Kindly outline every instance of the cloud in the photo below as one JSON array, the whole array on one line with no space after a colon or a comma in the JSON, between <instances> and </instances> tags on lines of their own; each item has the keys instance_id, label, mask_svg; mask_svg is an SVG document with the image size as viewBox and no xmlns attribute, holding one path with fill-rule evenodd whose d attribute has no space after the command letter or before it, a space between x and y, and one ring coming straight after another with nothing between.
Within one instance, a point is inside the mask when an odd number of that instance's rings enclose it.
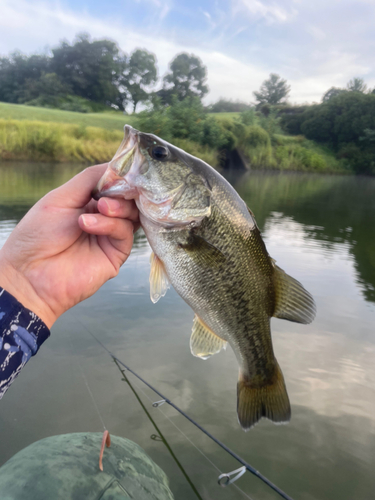
<instances>
[{"instance_id":1,"label":"cloud","mask_svg":"<svg viewBox=\"0 0 375 500\"><path fill-rule=\"evenodd\" d=\"M6 54L17 48L28 54L55 46L63 39L72 41L77 33L87 31L95 38L109 38L117 42L122 50L129 53L136 48L145 48L157 55L160 78L167 72L169 63L177 53L184 52L197 54L207 67L210 92L205 102L212 102L221 97L251 101L253 94L271 72L279 74L292 85L291 102L304 102L319 101L324 92L333 86L344 87L348 80L356 76L363 77L370 88L375 86L375 70L373 64L375 41L371 20L375 14L375 5L367 0L360 1L354 5L353 0L344 0L328 4L320 0L314 3L281 0L276 3L263 0L232 0L232 4L218 0L212 8L195 9L183 3L175 4L168 0L141 0L134 2L124 12L114 7L112 12L98 15L92 6L81 7L79 1L73 8L57 2L18 0L0 0L1 9L0 24L0 54Z\"/></svg>"},{"instance_id":2,"label":"cloud","mask_svg":"<svg viewBox=\"0 0 375 500\"><path fill-rule=\"evenodd\" d=\"M123 26L119 23L98 19L86 13L75 13L66 9L62 10L57 4L51 5L40 2L28 3L23 0L4 0L3 5L3 14L0 19L0 29L3 35L0 44L0 53L6 53L15 48L31 53L42 49L48 40L50 46L54 46L62 39L72 40L77 33L88 30L94 38L107 37L117 41L122 50L129 52L138 47L143 47L157 55L160 76L167 72L169 63L175 55L181 52L194 53L200 57L208 69L208 84L210 88L209 101L214 101L222 96L251 100L251 87L257 88L267 74L263 71L250 64L245 64L235 59L213 50L199 50L194 46L182 45L172 39L156 37L128 28L124 31Z\"/></svg>"},{"instance_id":3,"label":"cloud","mask_svg":"<svg viewBox=\"0 0 375 500\"><path fill-rule=\"evenodd\" d=\"M233 11L235 15L241 15L245 13L252 19L263 19L269 23L273 23L275 22L282 23L290 20L296 15L296 11L294 8L288 9L281 7L280 4L275 2L267 4L259 0L236 0L233 6Z\"/></svg>"},{"instance_id":4,"label":"cloud","mask_svg":"<svg viewBox=\"0 0 375 500\"><path fill-rule=\"evenodd\" d=\"M311 34L316 40L321 41L326 39L327 38L327 34L321 29L317 26L308 26L307 28L307 32Z\"/></svg>"}]
</instances>

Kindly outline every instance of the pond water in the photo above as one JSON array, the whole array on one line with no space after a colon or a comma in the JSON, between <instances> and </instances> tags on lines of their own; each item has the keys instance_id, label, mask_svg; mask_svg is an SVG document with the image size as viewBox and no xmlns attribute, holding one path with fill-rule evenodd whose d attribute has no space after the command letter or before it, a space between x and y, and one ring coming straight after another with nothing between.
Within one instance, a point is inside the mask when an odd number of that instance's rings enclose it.
<instances>
[{"instance_id":1,"label":"pond water","mask_svg":"<svg viewBox=\"0 0 375 500\"><path fill-rule=\"evenodd\" d=\"M190 355L189 342L193 313L172 289L155 305L150 302L148 277L150 248L143 233L139 233L131 256L117 277L106 284L95 296L66 313L53 327L51 337L27 366L0 403L0 465L27 444L48 436L62 433L103 430L103 424L112 434L130 438L139 444L167 473L176 499L235 499L247 497L233 486L222 489L217 484L218 470L228 472L239 467L238 463L167 404L154 409L151 402L161 399L130 374L129 381L157 427L152 422L112 359L94 339L92 333L117 356L197 421L296 500L368 500L375 495L375 179L318 175L251 172L229 175L229 179L254 213L270 254L285 271L303 283L316 299L318 313L314 322L308 326L272 319L274 349L285 378L292 407L292 420L288 425L276 426L265 420L245 434L240 428L236 416L237 363L230 348L205 362ZM0 166L0 246L30 206L46 192L71 177L80 167L71 166L8 164ZM272 500L280 497L249 472L236 483L252 500ZM161 432L180 463L179 468L167 447L159 437ZM196 489L197 494L182 472L181 467Z\"/></svg>"}]
</instances>

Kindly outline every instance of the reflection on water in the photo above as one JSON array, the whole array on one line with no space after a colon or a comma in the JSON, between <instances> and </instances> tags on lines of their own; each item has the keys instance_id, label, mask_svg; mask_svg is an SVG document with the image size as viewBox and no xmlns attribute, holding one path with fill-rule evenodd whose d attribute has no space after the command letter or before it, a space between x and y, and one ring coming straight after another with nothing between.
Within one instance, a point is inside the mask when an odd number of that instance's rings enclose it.
<instances>
[{"instance_id":1,"label":"reflection on water","mask_svg":"<svg viewBox=\"0 0 375 500\"><path fill-rule=\"evenodd\" d=\"M18 221L17 219L11 219L7 220L0 220L0 247L2 247L8 237L16 225Z\"/></svg>"},{"instance_id":2,"label":"reflection on water","mask_svg":"<svg viewBox=\"0 0 375 500\"><path fill-rule=\"evenodd\" d=\"M265 420L245 435L239 427L235 414L237 363L230 349L204 362L191 356L189 342L193 313L172 289L156 306L149 299L149 248L143 232L138 232L131 257L116 279L110 281L93 297L65 314L54 326L51 337L27 367L0 404L0 463L31 442L46 436L66 432L101 430L101 423L86 386L87 381L105 425L112 433L132 439L139 443L168 474L176 498L197 498L162 442L150 438L155 429L109 357L91 337L90 331L130 366L215 435L297 500L367 500L373 497L375 456L375 343L373 326L375 317L375 179L253 172L231 180L254 213L270 254L284 270L303 283L316 299L318 311L314 324L305 326L274 319L272 325L274 348L285 377L292 406L292 419L289 425L275 426ZM224 473L237 468L238 464L169 407L151 408L156 395L136 381L132 380L140 397L186 472L204 499L238 499L242 494L231 487L224 490L217 486L217 470L187 441L186 436ZM34 201L78 171L75 167L20 166L10 164L0 168L0 245L5 240L17 221ZM254 499L276 499L277 495L247 473L237 484Z\"/></svg>"},{"instance_id":3,"label":"reflection on water","mask_svg":"<svg viewBox=\"0 0 375 500\"><path fill-rule=\"evenodd\" d=\"M289 216L292 220L304 224L304 230L311 240L324 242L328 250L336 243L348 243L349 251L354 258L354 262L357 273L357 281L368 301L375 302L375 253L373 249L375 245L375 180L371 178L365 178L316 176L289 174L279 174L267 175L259 174L251 174L251 181L247 182L246 174L236 186L241 195L251 206L260 227L264 226L272 211L281 212L283 219Z\"/></svg>"}]
</instances>

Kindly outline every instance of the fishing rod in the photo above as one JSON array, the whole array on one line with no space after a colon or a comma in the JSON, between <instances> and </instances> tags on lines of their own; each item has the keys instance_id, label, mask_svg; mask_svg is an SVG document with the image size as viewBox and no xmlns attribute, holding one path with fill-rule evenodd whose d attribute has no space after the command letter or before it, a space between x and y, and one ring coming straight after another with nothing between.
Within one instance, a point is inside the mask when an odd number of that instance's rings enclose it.
<instances>
[{"instance_id":1,"label":"fishing rod","mask_svg":"<svg viewBox=\"0 0 375 500\"><path fill-rule=\"evenodd\" d=\"M248 471L257 477L279 495L286 500L294 500L290 496L273 483L265 476L248 463L198 423L159 391L118 358L93 334L85 327L85 328L96 341L113 359L146 385L162 399L153 403L153 407L158 407L165 403L167 403L182 415L194 425L229 454L242 465L242 467L232 472L220 475L218 479L219 485L223 487L227 486L238 479L247 471Z\"/></svg>"},{"instance_id":2,"label":"fishing rod","mask_svg":"<svg viewBox=\"0 0 375 500\"><path fill-rule=\"evenodd\" d=\"M197 489L188 475L182 465L173 451L167 440L158 426L150 414L128 378L125 373L124 369L121 369L117 360L114 357L113 360L120 372L124 376L123 380L127 383L147 416L154 427L159 436L161 440L167 448L179 468L190 486L199 500L203 500ZM152 435L150 439L154 439L156 435Z\"/></svg>"}]
</instances>

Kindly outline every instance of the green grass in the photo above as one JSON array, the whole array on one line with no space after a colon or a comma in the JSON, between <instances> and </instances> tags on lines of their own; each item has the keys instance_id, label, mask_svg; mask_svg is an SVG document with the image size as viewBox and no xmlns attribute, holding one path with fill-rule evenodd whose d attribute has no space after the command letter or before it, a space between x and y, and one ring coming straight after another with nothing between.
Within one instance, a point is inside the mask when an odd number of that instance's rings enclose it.
<instances>
[{"instance_id":1,"label":"green grass","mask_svg":"<svg viewBox=\"0 0 375 500\"><path fill-rule=\"evenodd\" d=\"M335 158L334 154L330 151L304 138L289 136L287 140L266 145L244 145L241 149L248 161L250 167L256 169L268 169L311 172L322 173L350 173L341 161ZM278 141L284 136L278 136Z\"/></svg>"},{"instance_id":2,"label":"green grass","mask_svg":"<svg viewBox=\"0 0 375 500\"><path fill-rule=\"evenodd\" d=\"M33 121L61 123L72 124L82 126L87 126L98 127L109 130L123 130L124 125L134 123L135 117L122 114L122 112L110 111L103 113L82 113L45 108L6 103L0 102L0 119L26 120Z\"/></svg>"},{"instance_id":3,"label":"green grass","mask_svg":"<svg viewBox=\"0 0 375 500\"><path fill-rule=\"evenodd\" d=\"M342 161L336 158L335 153L327 147L318 144L313 141L307 139L303 136L276 135L275 133L273 140L275 148L274 150L278 163L280 169L312 171L318 172L337 173L349 173L348 169Z\"/></svg>"},{"instance_id":4,"label":"green grass","mask_svg":"<svg viewBox=\"0 0 375 500\"><path fill-rule=\"evenodd\" d=\"M238 112L222 112L218 113L209 113L209 115L215 117L219 119L223 119L228 118L232 119L238 117L240 117L240 113Z\"/></svg>"},{"instance_id":5,"label":"green grass","mask_svg":"<svg viewBox=\"0 0 375 500\"><path fill-rule=\"evenodd\" d=\"M36 121L0 119L0 158L7 160L22 160L85 163L99 163L109 161L116 151L123 137L123 130L108 130L96 127L86 127L82 125Z\"/></svg>"},{"instance_id":6,"label":"green grass","mask_svg":"<svg viewBox=\"0 0 375 500\"><path fill-rule=\"evenodd\" d=\"M259 169L291 170L298 171L328 173L351 173L343 161L336 158L335 153L327 148L307 139L303 136L296 136L284 135L280 125L280 120L276 115L262 116L254 114L252 124L247 126L242 130L237 126L237 131L233 124L240 117L240 113L210 113L217 118L225 128L232 131L236 138L237 148L241 150L248 162L250 168Z\"/></svg>"},{"instance_id":7,"label":"green grass","mask_svg":"<svg viewBox=\"0 0 375 500\"><path fill-rule=\"evenodd\" d=\"M49 162L96 163L107 162L113 157L123 138L123 130L107 130L103 128L74 124L37 121L4 119L0 119L0 159L7 160L25 160ZM176 139L172 142L178 147L216 167L219 163L217 150L183 139Z\"/></svg>"},{"instance_id":8,"label":"green grass","mask_svg":"<svg viewBox=\"0 0 375 500\"><path fill-rule=\"evenodd\" d=\"M137 127L137 115L128 116L116 111L101 113L81 113L4 103L0 103L0 159L64 162L96 163L109 161L116 151L122 139L124 123L128 123ZM301 136L290 136L276 133L277 127L267 127L257 118L253 125L243 126L236 119L241 113L211 113L210 115L218 119L226 131L233 135L233 147L236 143L246 157L251 168L262 169L293 170L328 173L348 173L342 161L336 159L333 152ZM172 139L175 145L215 167L219 165L219 148L204 146L188 139ZM270 116L268 125L275 125L275 120Z\"/></svg>"}]
</instances>

